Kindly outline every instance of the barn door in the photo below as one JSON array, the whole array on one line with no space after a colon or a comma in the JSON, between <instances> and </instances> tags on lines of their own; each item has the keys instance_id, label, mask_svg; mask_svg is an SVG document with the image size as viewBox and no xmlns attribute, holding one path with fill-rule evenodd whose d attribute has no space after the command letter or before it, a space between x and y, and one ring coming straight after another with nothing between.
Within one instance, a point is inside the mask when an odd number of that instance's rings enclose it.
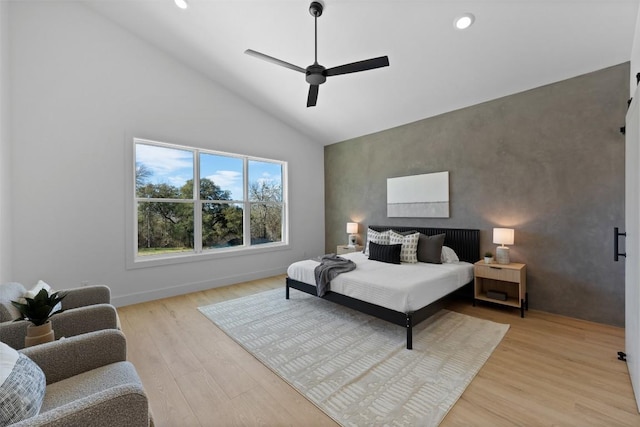
<instances>
[{"instance_id":1,"label":"barn door","mask_svg":"<svg viewBox=\"0 0 640 427\"><path fill-rule=\"evenodd\" d=\"M628 368L637 404L640 411L640 268L640 244L639 240L640 232L640 107L640 94L637 88L627 113L625 127L625 224L626 238L624 238L624 246L626 254L625 269L625 349Z\"/></svg>"}]
</instances>

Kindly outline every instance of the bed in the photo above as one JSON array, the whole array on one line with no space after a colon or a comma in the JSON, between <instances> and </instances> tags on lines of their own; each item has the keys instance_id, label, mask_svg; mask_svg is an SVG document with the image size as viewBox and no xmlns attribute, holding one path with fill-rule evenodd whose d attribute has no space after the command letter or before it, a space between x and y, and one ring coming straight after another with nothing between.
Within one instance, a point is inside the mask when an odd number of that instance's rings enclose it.
<instances>
[{"instance_id":1,"label":"bed","mask_svg":"<svg viewBox=\"0 0 640 427\"><path fill-rule=\"evenodd\" d=\"M332 281L330 289L322 298L379 318L401 326L406 327L406 349L412 349L412 337L413 327L436 312L440 301L447 296L462 289L470 289L473 285L473 263L479 259L479 230L469 229L430 228L399 226L369 226L370 229L380 232L391 229L401 232L414 230L429 236L445 233L444 245L454 250L461 262L449 264L432 264L424 263L395 265L368 260L366 255L359 252L340 255L355 262L358 267L353 271L341 274ZM286 298L289 299L289 289L293 288L313 295L317 294L313 272L318 261L306 260L291 264L286 281ZM427 287L417 278L428 271L432 280ZM369 283L362 282L365 277L376 277Z\"/></svg>"}]
</instances>

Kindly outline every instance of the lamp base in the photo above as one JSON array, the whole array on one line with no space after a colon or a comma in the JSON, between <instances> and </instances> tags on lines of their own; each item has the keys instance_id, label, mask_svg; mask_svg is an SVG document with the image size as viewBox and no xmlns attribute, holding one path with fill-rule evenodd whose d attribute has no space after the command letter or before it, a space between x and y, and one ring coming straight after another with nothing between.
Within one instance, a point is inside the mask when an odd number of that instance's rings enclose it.
<instances>
[{"instance_id":1,"label":"lamp base","mask_svg":"<svg viewBox=\"0 0 640 427\"><path fill-rule=\"evenodd\" d=\"M349 236L348 244L347 246L351 248L355 248L357 241L357 235L353 234L352 234L350 235Z\"/></svg>"},{"instance_id":2,"label":"lamp base","mask_svg":"<svg viewBox=\"0 0 640 427\"><path fill-rule=\"evenodd\" d=\"M508 264L510 263L509 252L509 248L507 247L497 247L496 250L496 260L498 264Z\"/></svg>"}]
</instances>

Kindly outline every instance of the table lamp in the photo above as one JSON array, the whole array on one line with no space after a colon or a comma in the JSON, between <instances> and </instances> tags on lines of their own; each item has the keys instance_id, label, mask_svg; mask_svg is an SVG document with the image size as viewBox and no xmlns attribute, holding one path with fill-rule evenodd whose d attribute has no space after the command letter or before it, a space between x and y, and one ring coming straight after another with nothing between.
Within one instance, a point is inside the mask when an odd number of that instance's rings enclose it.
<instances>
[{"instance_id":1,"label":"table lamp","mask_svg":"<svg viewBox=\"0 0 640 427\"><path fill-rule=\"evenodd\" d=\"M507 228L493 228L493 244L501 244L502 246L496 248L496 259L497 263L502 264L510 264L509 253L509 248L504 245L514 245L514 230Z\"/></svg>"},{"instance_id":2,"label":"table lamp","mask_svg":"<svg viewBox=\"0 0 640 427\"><path fill-rule=\"evenodd\" d=\"M352 222L348 222L346 227L346 231L349 235L348 242L348 247L352 247L352 248L356 246L358 227L358 223Z\"/></svg>"}]
</instances>

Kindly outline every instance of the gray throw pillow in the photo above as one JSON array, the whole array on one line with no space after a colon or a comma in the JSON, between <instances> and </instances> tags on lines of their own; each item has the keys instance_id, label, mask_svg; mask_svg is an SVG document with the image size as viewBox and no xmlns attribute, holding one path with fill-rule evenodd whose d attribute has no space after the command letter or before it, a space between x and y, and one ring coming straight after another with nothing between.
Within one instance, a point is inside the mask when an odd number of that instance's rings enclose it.
<instances>
[{"instance_id":1,"label":"gray throw pillow","mask_svg":"<svg viewBox=\"0 0 640 427\"><path fill-rule=\"evenodd\" d=\"M444 245L445 234L440 234L431 236L427 236L423 234L420 234L417 251L417 258L418 262L441 264L442 251L443 243Z\"/></svg>"}]
</instances>

